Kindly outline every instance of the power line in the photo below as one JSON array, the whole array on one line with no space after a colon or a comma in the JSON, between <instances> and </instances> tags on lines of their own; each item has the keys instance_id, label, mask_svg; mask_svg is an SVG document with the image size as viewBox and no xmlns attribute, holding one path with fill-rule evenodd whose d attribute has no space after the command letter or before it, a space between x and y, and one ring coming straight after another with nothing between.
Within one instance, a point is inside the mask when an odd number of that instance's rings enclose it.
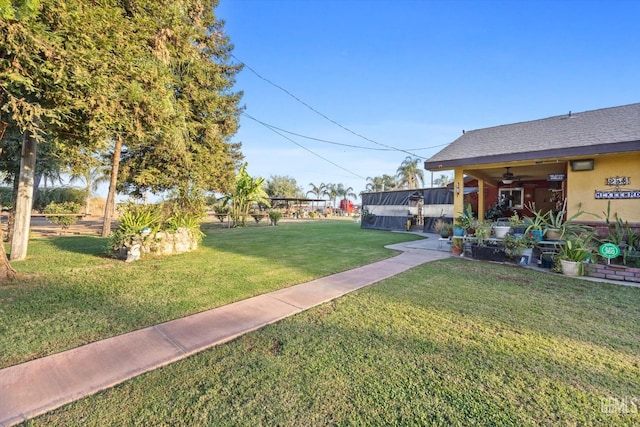
<instances>
[{"instance_id":1,"label":"power line","mask_svg":"<svg viewBox=\"0 0 640 427\"><path fill-rule=\"evenodd\" d=\"M322 113L296 96L292 93L283 87L264 77L255 70L231 53L231 57L235 59L246 68L248 69L260 79L277 88L285 93L315 113L332 123L346 131L365 140L380 146L386 147L389 150L402 152L421 159L425 159L425 157L416 154L403 149L401 149L378 142L360 134L346 127Z\"/></svg>"},{"instance_id":2,"label":"power line","mask_svg":"<svg viewBox=\"0 0 640 427\"><path fill-rule=\"evenodd\" d=\"M349 144L332 141L314 137L308 136L294 132L286 130L271 124L262 121L250 115L243 111L242 115L261 124L266 127L273 129L292 135L307 139L330 144L366 150L379 151L396 151L395 149L381 148L369 147ZM436 148L441 146L448 145L448 143L433 146L420 148L405 149L414 151L421 150Z\"/></svg>"},{"instance_id":3,"label":"power line","mask_svg":"<svg viewBox=\"0 0 640 427\"><path fill-rule=\"evenodd\" d=\"M367 178L361 176L356 173L349 170L326 158L316 153L285 135L284 135L277 130L260 121L256 120L256 121L264 126L268 129L291 142L296 145L312 154L317 157L348 173L364 180ZM247 117L253 118L247 115Z\"/></svg>"}]
</instances>

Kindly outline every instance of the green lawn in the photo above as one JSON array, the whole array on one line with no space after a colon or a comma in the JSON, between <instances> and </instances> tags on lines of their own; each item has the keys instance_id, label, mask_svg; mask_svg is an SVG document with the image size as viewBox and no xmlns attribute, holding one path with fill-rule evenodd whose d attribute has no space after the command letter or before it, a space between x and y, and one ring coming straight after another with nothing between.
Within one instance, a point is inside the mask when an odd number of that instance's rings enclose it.
<instances>
[{"instance_id":1,"label":"green lawn","mask_svg":"<svg viewBox=\"0 0 640 427\"><path fill-rule=\"evenodd\" d=\"M15 283L0 284L0 368L79 346L87 343L220 306L225 304L373 262L394 255L393 251L384 249L384 245L418 238L412 235L360 229L359 225L350 220L282 223L276 227L262 226L233 229L210 227L205 229L208 235L197 251L177 256L148 259L129 264L105 256L108 239L78 236L31 239L28 260L11 264L24 277Z\"/></svg>"},{"instance_id":2,"label":"green lawn","mask_svg":"<svg viewBox=\"0 0 640 427\"><path fill-rule=\"evenodd\" d=\"M358 425L638 425L640 400L640 289L578 280L509 266L454 259L430 263L140 377L28 422L24 425ZM0 362L6 366L153 324L368 263L393 255L383 245L416 238L410 235L360 229L351 221L318 221L236 229L211 229L201 248L194 253L127 264L105 257L106 240L86 237L66 237L32 240L29 259L13 265L24 277L18 282L0 285ZM620 403L615 414L602 412L610 402Z\"/></svg>"},{"instance_id":3,"label":"green lawn","mask_svg":"<svg viewBox=\"0 0 640 427\"><path fill-rule=\"evenodd\" d=\"M640 289L589 282L502 265L448 259L429 263L242 337L80 401L28 423L32 425L99 426L106 425L276 425L287 426L340 425L511 425L639 425L639 413L606 414L601 406L611 398L628 403L640 403Z\"/></svg>"}]
</instances>

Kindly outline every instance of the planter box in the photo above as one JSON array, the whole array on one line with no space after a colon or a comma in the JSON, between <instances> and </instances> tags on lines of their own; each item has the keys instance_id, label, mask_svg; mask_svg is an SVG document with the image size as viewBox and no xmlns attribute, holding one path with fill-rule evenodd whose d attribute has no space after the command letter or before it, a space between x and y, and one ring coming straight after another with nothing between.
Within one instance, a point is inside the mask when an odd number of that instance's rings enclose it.
<instances>
[{"instance_id":1,"label":"planter box","mask_svg":"<svg viewBox=\"0 0 640 427\"><path fill-rule=\"evenodd\" d=\"M472 256L474 259L491 261L500 262L504 262L506 259L504 248L493 246L487 246L479 245L473 244L475 245L471 245Z\"/></svg>"},{"instance_id":2,"label":"planter box","mask_svg":"<svg viewBox=\"0 0 640 427\"><path fill-rule=\"evenodd\" d=\"M624 281L636 283L640 283L640 268L630 267L619 265L593 264L589 264L585 270L585 275L592 277L614 280Z\"/></svg>"}]
</instances>

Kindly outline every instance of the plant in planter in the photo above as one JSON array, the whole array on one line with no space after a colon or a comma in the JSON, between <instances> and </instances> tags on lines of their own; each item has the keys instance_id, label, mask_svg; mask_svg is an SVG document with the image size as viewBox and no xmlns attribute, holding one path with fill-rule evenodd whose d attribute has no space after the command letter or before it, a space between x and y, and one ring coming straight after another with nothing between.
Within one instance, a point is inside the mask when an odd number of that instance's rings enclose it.
<instances>
[{"instance_id":1,"label":"plant in planter","mask_svg":"<svg viewBox=\"0 0 640 427\"><path fill-rule=\"evenodd\" d=\"M485 221L477 221L475 224L475 234L476 240L478 245L482 245L484 243L484 239L490 237L491 228L492 228L491 224Z\"/></svg>"},{"instance_id":2,"label":"plant in planter","mask_svg":"<svg viewBox=\"0 0 640 427\"><path fill-rule=\"evenodd\" d=\"M514 262L525 264L531 264L533 257L533 251L536 241L526 234L521 236L517 236L509 234L504 238L503 242L505 249L505 255Z\"/></svg>"},{"instance_id":3,"label":"plant in planter","mask_svg":"<svg viewBox=\"0 0 640 427\"><path fill-rule=\"evenodd\" d=\"M593 237L593 234L583 234L580 236L573 236L567 239L561 247L560 253L556 258L561 264L563 274L571 276L583 275L584 264L590 257L591 249L589 248L589 244Z\"/></svg>"},{"instance_id":4,"label":"plant in planter","mask_svg":"<svg viewBox=\"0 0 640 427\"><path fill-rule=\"evenodd\" d=\"M509 224L512 230L513 235L514 234L525 234L527 227L525 223L524 219L521 219L518 213L514 211L513 215L509 218Z\"/></svg>"},{"instance_id":5,"label":"plant in planter","mask_svg":"<svg viewBox=\"0 0 640 427\"><path fill-rule=\"evenodd\" d=\"M475 234L477 243L471 245L472 255L474 259L488 260L501 262L505 260L505 253L504 248L496 245L489 245L485 244L485 239L489 237L491 230L491 224L485 221L478 221Z\"/></svg>"},{"instance_id":6,"label":"plant in planter","mask_svg":"<svg viewBox=\"0 0 640 427\"><path fill-rule=\"evenodd\" d=\"M130 258L130 254L134 253L134 259L139 258L142 245L148 241L150 235L154 234L160 229L162 221L162 215L160 209L155 205L141 205L132 203L128 203L122 208L122 212L119 219L119 225L118 229L114 230L111 235L111 248L118 256L123 257Z\"/></svg>"},{"instance_id":7,"label":"plant in planter","mask_svg":"<svg viewBox=\"0 0 640 427\"><path fill-rule=\"evenodd\" d=\"M510 222L498 220L492 227L493 232L496 238L502 239L511 231L511 227Z\"/></svg>"},{"instance_id":8,"label":"plant in planter","mask_svg":"<svg viewBox=\"0 0 640 427\"><path fill-rule=\"evenodd\" d=\"M592 227L586 225L575 223L574 220L585 213L599 218L599 216L594 214L588 213L580 209L570 217L565 220L566 210L554 212L548 211L543 213L541 210L536 211L528 207L529 211L533 213L534 217L531 224L527 229L527 233L537 231L542 232L548 240L561 240L570 236L593 231Z\"/></svg>"},{"instance_id":9,"label":"plant in planter","mask_svg":"<svg viewBox=\"0 0 640 427\"><path fill-rule=\"evenodd\" d=\"M442 218L438 218L435 222L433 226L433 232L440 235L442 238L446 238L450 236L452 232L452 226Z\"/></svg>"},{"instance_id":10,"label":"plant in planter","mask_svg":"<svg viewBox=\"0 0 640 427\"><path fill-rule=\"evenodd\" d=\"M597 239L600 244L607 243L611 243L619 247L622 257L611 260L617 263L622 262L622 265L640 266L640 233L636 232L633 227L630 226L628 222L621 219L616 212L611 216L610 207L610 203L608 203L606 212L603 212L607 229L605 237Z\"/></svg>"},{"instance_id":11,"label":"plant in planter","mask_svg":"<svg viewBox=\"0 0 640 427\"><path fill-rule=\"evenodd\" d=\"M453 255L461 255L463 251L464 244L463 239L459 238L453 238L451 242L451 248Z\"/></svg>"},{"instance_id":12,"label":"plant in planter","mask_svg":"<svg viewBox=\"0 0 640 427\"><path fill-rule=\"evenodd\" d=\"M465 230L468 235L473 235L475 230L473 228L474 224L474 217L471 204L469 203L462 214L455 218L453 230L455 235L460 236L464 235ZM459 230L462 229L462 231Z\"/></svg>"}]
</instances>

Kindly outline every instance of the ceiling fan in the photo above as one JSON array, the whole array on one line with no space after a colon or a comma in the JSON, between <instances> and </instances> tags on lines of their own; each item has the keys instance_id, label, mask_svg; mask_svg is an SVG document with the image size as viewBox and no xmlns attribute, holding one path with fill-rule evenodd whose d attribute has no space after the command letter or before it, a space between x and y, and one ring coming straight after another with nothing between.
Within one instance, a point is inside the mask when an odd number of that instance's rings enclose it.
<instances>
[{"instance_id":1,"label":"ceiling fan","mask_svg":"<svg viewBox=\"0 0 640 427\"><path fill-rule=\"evenodd\" d=\"M506 167L506 171L502 176L502 180L503 184L509 184L513 183L514 179L514 174L510 172L510 167Z\"/></svg>"}]
</instances>

